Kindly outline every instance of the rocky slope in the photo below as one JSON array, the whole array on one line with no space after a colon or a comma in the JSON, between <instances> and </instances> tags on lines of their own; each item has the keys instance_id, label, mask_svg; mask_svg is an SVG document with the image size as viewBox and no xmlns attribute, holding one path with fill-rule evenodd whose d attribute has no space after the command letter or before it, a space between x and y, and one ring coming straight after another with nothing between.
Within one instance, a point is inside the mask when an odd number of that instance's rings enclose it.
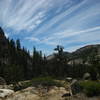
<instances>
[{"instance_id":1,"label":"rocky slope","mask_svg":"<svg viewBox=\"0 0 100 100\"><path fill-rule=\"evenodd\" d=\"M28 88L15 92L14 92L10 90L5 90L10 92L8 93L9 94L4 96L6 97L0 97L0 100L100 100L100 97L95 97L89 98L82 94L80 94L73 96L61 97L65 94L69 92L64 88L62 87L57 88L59 87L51 87L47 92L46 88L40 88L32 87L28 87Z\"/></svg>"},{"instance_id":2,"label":"rocky slope","mask_svg":"<svg viewBox=\"0 0 100 100\"><path fill-rule=\"evenodd\" d=\"M82 64L83 62L87 64L90 62L88 62L91 56L98 57L100 58L100 44L96 44L94 45L88 45L76 50L76 51L69 53L71 52L63 52L63 54L68 60L68 64L72 64L74 62L76 64ZM48 56L47 59L47 60L51 60L55 58L55 54L52 54Z\"/></svg>"},{"instance_id":3,"label":"rocky slope","mask_svg":"<svg viewBox=\"0 0 100 100\"><path fill-rule=\"evenodd\" d=\"M0 95L1 99L0 100L5 100L3 99L8 100L62 100L65 98L62 98L63 94L67 93L69 91L66 91L66 89L62 87L59 87L59 88L55 86L53 87L52 87L48 90L45 86L44 88L42 87L37 87L39 88L35 87L29 87L25 89L15 92L12 92L12 91L8 89L9 90L5 89L3 90L4 89L0 90L1 91L2 91L2 95Z\"/></svg>"}]
</instances>

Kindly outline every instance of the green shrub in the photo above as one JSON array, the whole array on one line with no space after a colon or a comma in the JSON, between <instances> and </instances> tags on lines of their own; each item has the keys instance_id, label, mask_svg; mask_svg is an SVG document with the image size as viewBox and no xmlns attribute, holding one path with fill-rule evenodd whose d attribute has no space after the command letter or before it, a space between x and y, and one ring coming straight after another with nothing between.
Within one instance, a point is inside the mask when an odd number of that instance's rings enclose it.
<instances>
[{"instance_id":1,"label":"green shrub","mask_svg":"<svg viewBox=\"0 0 100 100\"><path fill-rule=\"evenodd\" d=\"M40 85L45 86L53 86L62 87L63 86L60 82L54 81L56 80L50 77L36 77L38 78L33 78L33 79L27 82L23 82L25 81L21 82L20 81L21 85L19 84L15 84L14 87L15 92L16 91L24 89L30 86L36 86L36 87Z\"/></svg>"},{"instance_id":2,"label":"green shrub","mask_svg":"<svg viewBox=\"0 0 100 100\"><path fill-rule=\"evenodd\" d=\"M31 81L27 82L23 81L24 82L20 82L20 84L18 83L14 84L14 91L16 91L24 89L30 86L32 86L32 85Z\"/></svg>"},{"instance_id":3,"label":"green shrub","mask_svg":"<svg viewBox=\"0 0 100 100\"><path fill-rule=\"evenodd\" d=\"M100 94L100 82L92 81L83 81L85 82L80 82L80 85L84 93L88 96L99 96Z\"/></svg>"},{"instance_id":4,"label":"green shrub","mask_svg":"<svg viewBox=\"0 0 100 100\"><path fill-rule=\"evenodd\" d=\"M41 77L39 78L35 78L31 80L33 81L31 81L34 86L42 85L43 86L58 86L58 87L62 86L60 83L55 81L56 80L50 77Z\"/></svg>"}]
</instances>

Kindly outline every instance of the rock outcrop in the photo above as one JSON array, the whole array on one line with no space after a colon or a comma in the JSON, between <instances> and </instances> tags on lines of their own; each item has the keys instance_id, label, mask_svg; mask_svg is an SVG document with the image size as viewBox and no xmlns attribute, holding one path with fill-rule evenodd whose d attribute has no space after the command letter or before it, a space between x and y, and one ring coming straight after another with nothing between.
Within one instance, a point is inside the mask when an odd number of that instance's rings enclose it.
<instances>
[{"instance_id":1,"label":"rock outcrop","mask_svg":"<svg viewBox=\"0 0 100 100\"><path fill-rule=\"evenodd\" d=\"M59 87L53 86L52 88L51 86L49 90L47 90L47 87L42 87L41 89L38 87L29 87L25 89L18 91L14 92L11 90L8 91L8 89L6 90L7 89L2 89L1 97L2 97L0 100L64 100L64 99L63 95L66 94L70 93L67 91L66 90L64 87Z\"/></svg>"},{"instance_id":2,"label":"rock outcrop","mask_svg":"<svg viewBox=\"0 0 100 100\"><path fill-rule=\"evenodd\" d=\"M0 98L5 98L13 94L15 92L13 90L7 89L0 89Z\"/></svg>"},{"instance_id":3,"label":"rock outcrop","mask_svg":"<svg viewBox=\"0 0 100 100\"><path fill-rule=\"evenodd\" d=\"M100 100L100 97L89 98L82 94L78 94L74 96L71 96L68 90L67 92L66 89L63 87L59 87L53 86L52 88L51 86L47 92L47 87L41 87L43 88L35 87L29 87L25 89L18 91L14 92L13 90L5 89L0 89L0 100L82 100L80 99L85 100Z\"/></svg>"},{"instance_id":4,"label":"rock outcrop","mask_svg":"<svg viewBox=\"0 0 100 100\"><path fill-rule=\"evenodd\" d=\"M71 90L73 95L75 95L81 91L80 85L79 84L77 80L75 79L74 79L71 84Z\"/></svg>"},{"instance_id":5,"label":"rock outcrop","mask_svg":"<svg viewBox=\"0 0 100 100\"><path fill-rule=\"evenodd\" d=\"M83 76L83 80L90 80L91 78L91 77L90 73L85 73Z\"/></svg>"}]
</instances>

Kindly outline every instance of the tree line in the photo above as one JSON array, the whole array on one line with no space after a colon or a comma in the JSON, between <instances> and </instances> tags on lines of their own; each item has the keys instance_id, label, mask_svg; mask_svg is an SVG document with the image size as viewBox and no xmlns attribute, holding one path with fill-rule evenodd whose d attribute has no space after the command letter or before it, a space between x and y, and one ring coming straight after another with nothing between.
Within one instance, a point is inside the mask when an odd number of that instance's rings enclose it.
<instances>
[{"instance_id":1,"label":"tree line","mask_svg":"<svg viewBox=\"0 0 100 100\"><path fill-rule=\"evenodd\" d=\"M56 53L54 53L54 58L48 60L46 56L42 54L42 51L38 51L34 46L33 49L33 55L30 55L29 51L23 47L22 47L19 39L18 38L15 42L13 39L8 39L4 37L2 37L6 39L1 41L0 42L0 76L4 78L7 82L8 83L12 83L20 81L27 80L31 79L35 77L42 77L49 76L61 79L64 78L68 77L77 78L82 78L83 74L87 72L91 73L92 79L94 79L95 80L98 73L100 74L100 64L97 57L94 55L96 55L95 52L93 53L92 54L89 59L90 59L90 65L85 65L83 61L83 64L76 64L74 63L71 65L68 64L68 57L66 57L63 51L64 48L63 47L58 45L54 50L58 52ZM3 34L2 31L1 34Z\"/></svg>"}]
</instances>

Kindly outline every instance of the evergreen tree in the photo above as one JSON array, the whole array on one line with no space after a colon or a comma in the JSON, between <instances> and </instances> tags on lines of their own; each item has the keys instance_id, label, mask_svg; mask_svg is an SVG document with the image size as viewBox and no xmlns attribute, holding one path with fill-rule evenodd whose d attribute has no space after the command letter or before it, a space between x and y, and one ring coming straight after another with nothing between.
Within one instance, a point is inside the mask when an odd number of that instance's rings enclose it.
<instances>
[{"instance_id":1,"label":"evergreen tree","mask_svg":"<svg viewBox=\"0 0 100 100\"><path fill-rule=\"evenodd\" d=\"M20 40L18 39L17 38L16 43L17 50L20 50L21 48Z\"/></svg>"}]
</instances>

